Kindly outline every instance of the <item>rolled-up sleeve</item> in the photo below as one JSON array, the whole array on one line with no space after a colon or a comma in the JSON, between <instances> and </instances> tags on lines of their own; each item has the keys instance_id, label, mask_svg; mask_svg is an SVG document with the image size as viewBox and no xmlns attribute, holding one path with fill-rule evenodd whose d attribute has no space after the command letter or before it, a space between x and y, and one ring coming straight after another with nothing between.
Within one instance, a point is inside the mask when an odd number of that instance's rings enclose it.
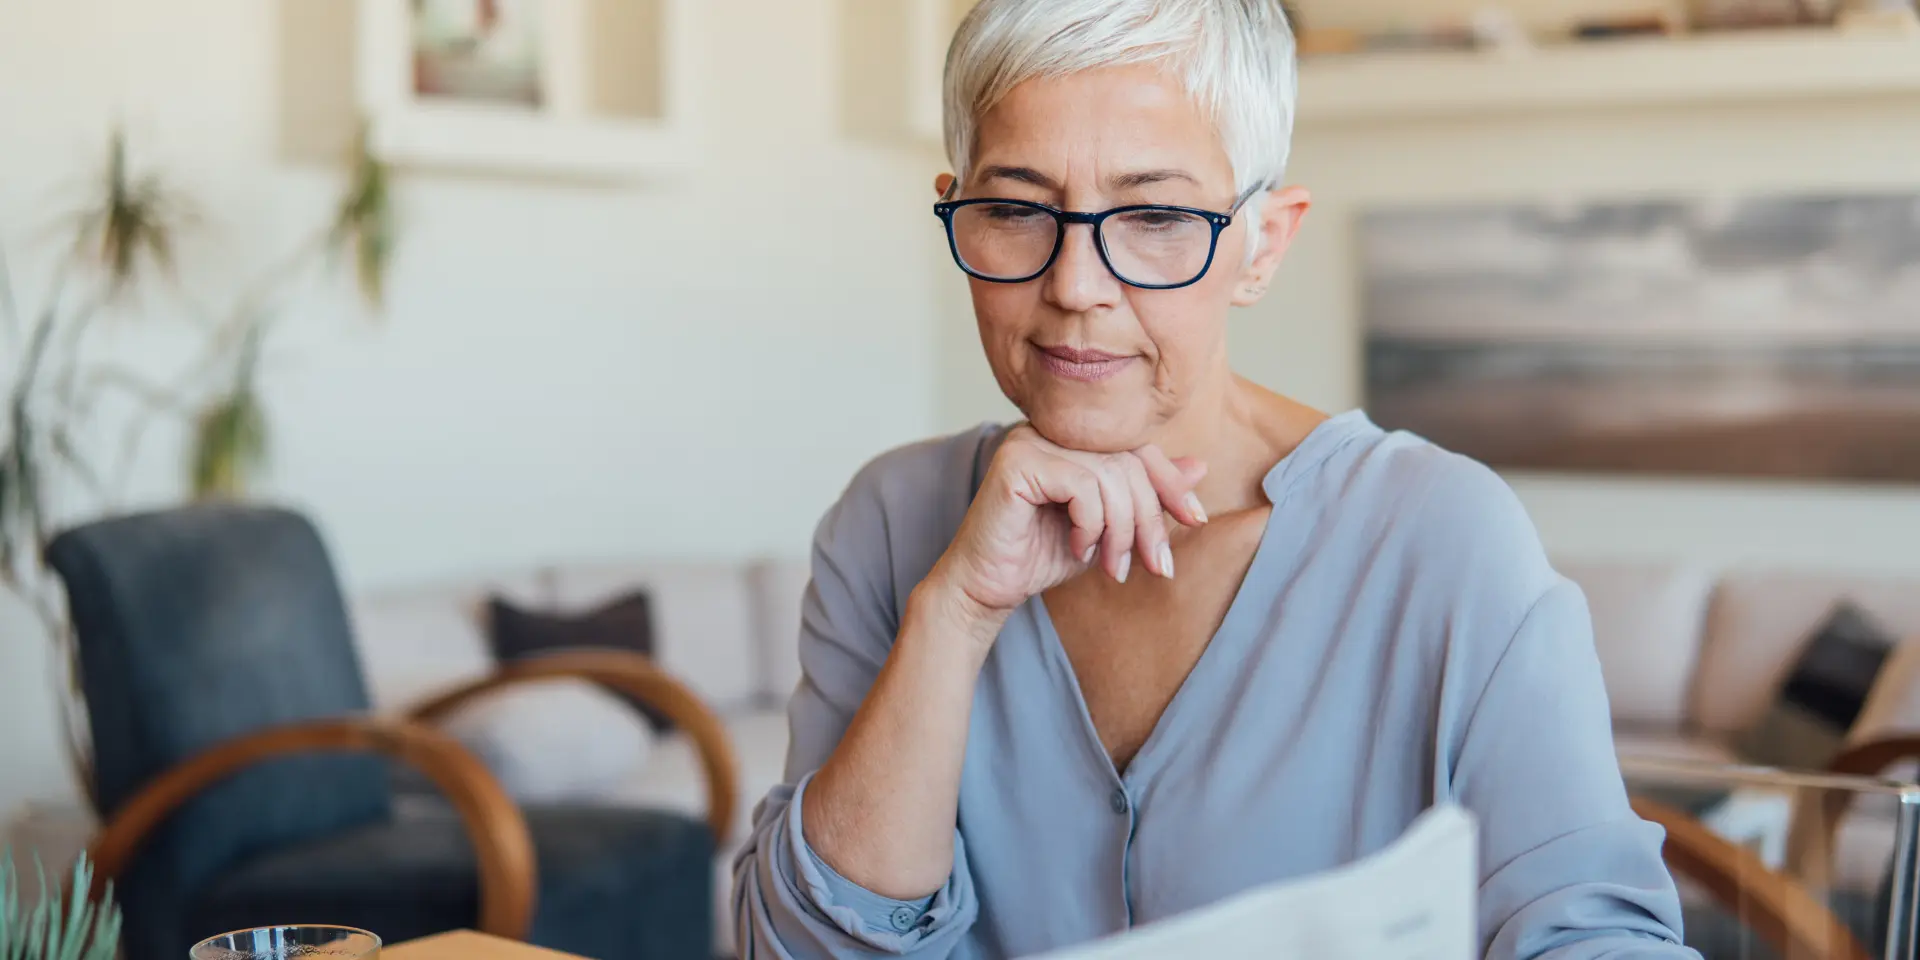
<instances>
[{"instance_id":1,"label":"rolled-up sleeve","mask_svg":"<svg viewBox=\"0 0 1920 960\"><path fill-rule=\"evenodd\" d=\"M930 897L914 901L897 900L878 895L842 877L806 844L799 805L807 784L805 778L795 789L780 788L764 803L755 838L759 850L753 857L742 857L736 872L736 907L745 957L810 957L945 956L972 922L976 902L965 862L964 844L955 836L955 868L943 888Z\"/></svg>"},{"instance_id":2,"label":"rolled-up sleeve","mask_svg":"<svg viewBox=\"0 0 1920 960\"><path fill-rule=\"evenodd\" d=\"M1479 817L1482 841L1481 929L1488 960L1620 958L1697 959L1699 955L1682 945L1679 896L1661 855L1663 831L1637 817L1629 806L1613 748L1609 712L1585 600L1577 587L1563 580L1538 599L1496 662L1468 722L1451 775L1460 800Z\"/></svg>"},{"instance_id":3,"label":"rolled-up sleeve","mask_svg":"<svg viewBox=\"0 0 1920 960\"><path fill-rule=\"evenodd\" d=\"M953 870L940 890L924 900L902 901L881 896L842 877L809 847L804 833L801 802L810 779L837 746L891 649L899 619L886 565L887 533L880 505L871 484L859 477L822 521L815 536L811 581L803 605L799 650L802 678L788 706L790 737L785 784L774 788L755 810L753 833L734 864L734 918L739 953L746 960L801 958L942 957L949 955L975 922L978 907L962 841L956 828Z\"/></svg>"}]
</instances>

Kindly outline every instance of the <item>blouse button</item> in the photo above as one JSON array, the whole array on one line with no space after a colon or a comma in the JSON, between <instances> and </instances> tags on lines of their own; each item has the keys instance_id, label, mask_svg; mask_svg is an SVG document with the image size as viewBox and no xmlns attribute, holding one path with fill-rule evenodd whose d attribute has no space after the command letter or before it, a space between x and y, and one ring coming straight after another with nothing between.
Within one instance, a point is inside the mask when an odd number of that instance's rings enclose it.
<instances>
[{"instance_id":1,"label":"blouse button","mask_svg":"<svg viewBox=\"0 0 1920 960\"><path fill-rule=\"evenodd\" d=\"M897 931L906 932L914 926L918 919L917 912L914 908L907 906L900 906L893 910L890 917L891 924Z\"/></svg>"},{"instance_id":2,"label":"blouse button","mask_svg":"<svg viewBox=\"0 0 1920 960\"><path fill-rule=\"evenodd\" d=\"M1129 799L1123 788L1115 787L1110 796L1110 804L1113 811L1116 815L1124 815L1128 812L1130 805Z\"/></svg>"}]
</instances>

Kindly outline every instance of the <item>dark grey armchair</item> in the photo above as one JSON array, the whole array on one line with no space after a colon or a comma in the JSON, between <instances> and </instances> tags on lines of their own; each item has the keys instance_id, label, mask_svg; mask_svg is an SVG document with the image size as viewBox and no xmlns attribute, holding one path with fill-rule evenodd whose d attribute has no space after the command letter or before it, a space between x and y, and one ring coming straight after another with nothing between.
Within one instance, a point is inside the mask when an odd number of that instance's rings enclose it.
<instances>
[{"instance_id":1,"label":"dark grey armchair","mask_svg":"<svg viewBox=\"0 0 1920 960\"><path fill-rule=\"evenodd\" d=\"M565 655L530 661L436 699L405 719L372 720L344 604L323 544L309 522L284 510L207 505L109 520L69 531L52 542L47 558L67 586L94 746L94 802L105 826L92 848L103 881L113 877L126 919L124 944L128 960L176 960L199 938L239 927L297 922L338 923L372 929L390 943L457 928L472 928L602 960L711 960L713 850L733 811L733 758L721 723L691 693L642 658L618 654ZM605 808L517 808L475 758L428 723L468 697L501 685L551 675L593 679L655 705L693 739L707 770L709 814L706 824L666 812ZM449 803L396 814L388 765L397 760L427 774Z\"/></svg>"}]
</instances>

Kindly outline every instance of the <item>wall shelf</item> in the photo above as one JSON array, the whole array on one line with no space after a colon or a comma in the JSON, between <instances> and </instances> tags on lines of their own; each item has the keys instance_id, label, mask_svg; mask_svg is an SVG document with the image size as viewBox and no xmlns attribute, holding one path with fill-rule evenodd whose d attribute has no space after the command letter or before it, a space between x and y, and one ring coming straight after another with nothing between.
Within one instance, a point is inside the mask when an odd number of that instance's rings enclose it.
<instances>
[{"instance_id":1,"label":"wall shelf","mask_svg":"<svg viewBox=\"0 0 1920 960\"><path fill-rule=\"evenodd\" d=\"M1626 39L1543 46L1523 52L1391 52L1325 55L1308 59L1301 66L1300 126L1308 129L1325 125L1615 108L1653 108L1911 95L1920 104L1920 37L1897 31L1785 29L1666 38ZM974 0L906 0L888 33L905 50L903 96L890 105L897 125L911 138L929 144L940 141L940 83L947 38Z\"/></svg>"},{"instance_id":2,"label":"wall shelf","mask_svg":"<svg viewBox=\"0 0 1920 960\"><path fill-rule=\"evenodd\" d=\"M1540 48L1529 52L1418 52L1336 55L1312 59L1301 65L1301 124L1403 120L1573 109L1670 106L1920 94L1920 40L1904 35L1843 33L1830 30L1788 30L1674 39L1620 40Z\"/></svg>"}]
</instances>

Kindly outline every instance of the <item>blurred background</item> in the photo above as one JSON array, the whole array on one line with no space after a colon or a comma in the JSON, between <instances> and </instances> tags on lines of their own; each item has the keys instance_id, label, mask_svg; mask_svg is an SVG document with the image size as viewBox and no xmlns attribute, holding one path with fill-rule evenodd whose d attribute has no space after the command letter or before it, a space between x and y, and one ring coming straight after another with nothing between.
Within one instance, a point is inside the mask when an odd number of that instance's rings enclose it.
<instances>
[{"instance_id":1,"label":"blurred background","mask_svg":"<svg viewBox=\"0 0 1920 960\"><path fill-rule=\"evenodd\" d=\"M0 385L9 395L0 515L11 551L0 601L0 819L29 847L71 849L92 828L77 776L90 742L64 667L69 631L59 580L38 561L47 538L78 523L206 499L291 507L319 528L350 607L374 708L385 710L502 657L484 622L440 624L502 594L578 612L639 583L652 593L659 658L728 716L745 761L744 805L779 771L778 702L793 681L783 649L814 523L862 462L892 445L1010 415L979 354L964 285L930 212L939 148L939 63L966 0L0 0ZM1920 45L1908 5L1791 0L1300 0L1303 88L1291 180L1314 191L1314 212L1266 302L1234 317L1234 360L1246 376L1329 411L1359 406L1494 463L1513 481L1556 557L1570 565L1686 574L1676 618L1698 627L1721 577L1759 572L1868 583L1904 610L1920 574ZM1697 727L1698 653L1661 647L1649 668L1657 717ZM414 650L406 638L436 629L461 636ZM745 655L711 638L736 619ZM1607 655L1610 684L1631 672Z\"/></svg>"}]
</instances>

